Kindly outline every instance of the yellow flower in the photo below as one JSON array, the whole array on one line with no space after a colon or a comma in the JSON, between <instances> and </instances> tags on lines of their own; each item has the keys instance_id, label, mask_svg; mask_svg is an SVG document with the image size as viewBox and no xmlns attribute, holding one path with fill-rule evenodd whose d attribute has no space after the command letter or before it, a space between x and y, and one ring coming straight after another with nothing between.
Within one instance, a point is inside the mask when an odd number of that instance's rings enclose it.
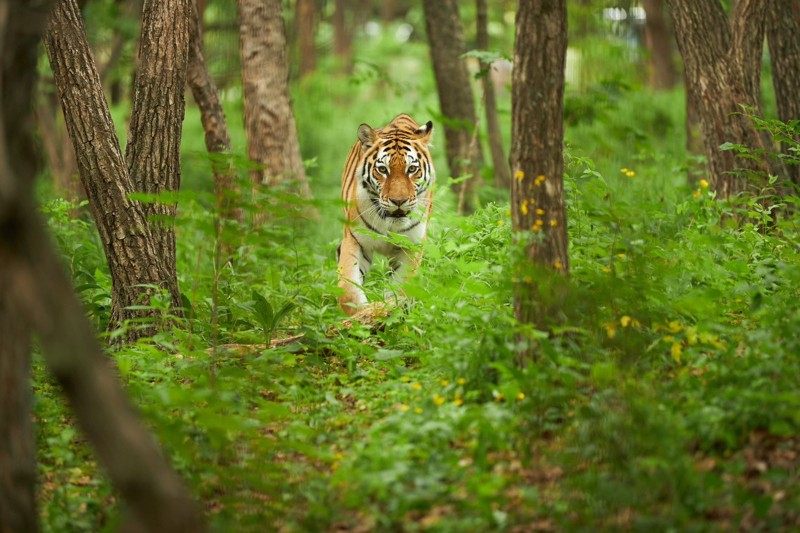
<instances>
[{"instance_id":1,"label":"yellow flower","mask_svg":"<svg viewBox=\"0 0 800 533\"><path fill-rule=\"evenodd\" d=\"M629 170L624 174L629 177L633 177L635 176L635 172L633 170Z\"/></svg>"},{"instance_id":2,"label":"yellow flower","mask_svg":"<svg viewBox=\"0 0 800 533\"><path fill-rule=\"evenodd\" d=\"M439 406L443 404L446 400L446 399L438 394L434 394L433 397L433 401L435 405Z\"/></svg>"},{"instance_id":3,"label":"yellow flower","mask_svg":"<svg viewBox=\"0 0 800 533\"><path fill-rule=\"evenodd\" d=\"M561 270L563 267L562 263L560 261L556 261L553 263L553 267L557 270Z\"/></svg>"},{"instance_id":4,"label":"yellow flower","mask_svg":"<svg viewBox=\"0 0 800 533\"><path fill-rule=\"evenodd\" d=\"M409 382L410 381L410 377L408 375L404 375L401 377L401 381L405 383Z\"/></svg>"},{"instance_id":5,"label":"yellow flower","mask_svg":"<svg viewBox=\"0 0 800 533\"><path fill-rule=\"evenodd\" d=\"M460 385L464 385L466 383L466 379L462 377L461 377L457 379L457 383Z\"/></svg>"},{"instance_id":6,"label":"yellow flower","mask_svg":"<svg viewBox=\"0 0 800 533\"><path fill-rule=\"evenodd\" d=\"M674 321L669 322L668 326L669 330L671 333L675 333L679 332L684 329L682 324L677 320L672 320Z\"/></svg>"},{"instance_id":7,"label":"yellow flower","mask_svg":"<svg viewBox=\"0 0 800 533\"><path fill-rule=\"evenodd\" d=\"M523 215L527 215L528 213L528 199L524 200L523 201L520 208L521 212Z\"/></svg>"},{"instance_id":8,"label":"yellow flower","mask_svg":"<svg viewBox=\"0 0 800 533\"><path fill-rule=\"evenodd\" d=\"M446 387L451 383L447 380L445 379L441 381L441 385L444 387Z\"/></svg>"},{"instance_id":9,"label":"yellow flower","mask_svg":"<svg viewBox=\"0 0 800 533\"><path fill-rule=\"evenodd\" d=\"M536 210L536 214L540 216L543 216L545 214L545 210L541 209L542 208L537 208Z\"/></svg>"},{"instance_id":10,"label":"yellow flower","mask_svg":"<svg viewBox=\"0 0 800 533\"><path fill-rule=\"evenodd\" d=\"M523 171L521 170L517 170L514 175L515 178L520 181L524 179L525 175Z\"/></svg>"},{"instance_id":11,"label":"yellow flower","mask_svg":"<svg viewBox=\"0 0 800 533\"><path fill-rule=\"evenodd\" d=\"M524 392L519 392L516 398L518 399L516 400L524 400L526 396Z\"/></svg>"},{"instance_id":12,"label":"yellow flower","mask_svg":"<svg viewBox=\"0 0 800 533\"><path fill-rule=\"evenodd\" d=\"M607 335L609 339L613 339L616 335L616 324L612 322L610 322L603 325L607 333Z\"/></svg>"},{"instance_id":13,"label":"yellow flower","mask_svg":"<svg viewBox=\"0 0 800 533\"><path fill-rule=\"evenodd\" d=\"M693 198L697 199L701 198L702 194L701 193L701 189L697 189L692 195Z\"/></svg>"},{"instance_id":14,"label":"yellow flower","mask_svg":"<svg viewBox=\"0 0 800 533\"><path fill-rule=\"evenodd\" d=\"M417 390L417 391L422 389L422 385L418 382L415 382L411 384L412 389Z\"/></svg>"},{"instance_id":15,"label":"yellow flower","mask_svg":"<svg viewBox=\"0 0 800 533\"><path fill-rule=\"evenodd\" d=\"M505 216L509 216L511 215L511 211L510 210L506 210L505 215Z\"/></svg>"},{"instance_id":16,"label":"yellow flower","mask_svg":"<svg viewBox=\"0 0 800 533\"><path fill-rule=\"evenodd\" d=\"M418 414L422 414L423 410L421 407L415 407L414 410L415 413Z\"/></svg>"},{"instance_id":17,"label":"yellow flower","mask_svg":"<svg viewBox=\"0 0 800 533\"><path fill-rule=\"evenodd\" d=\"M549 222L550 226L552 227L556 227L558 225L558 221L555 219L551 219Z\"/></svg>"},{"instance_id":18,"label":"yellow flower","mask_svg":"<svg viewBox=\"0 0 800 533\"><path fill-rule=\"evenodd\" d=\"M620 259L623 259L627 256L623 253L619 253L618 255L617 253L617 257Z\"/></svg>"},{"instance_id":19,"label":"yellow flower","mask_svg":"<svg viewBox=\"0 0 800 533\"><path fill-rule=\"evenodd\" d=\"M405 404L401 404L403 405L400 405L400 410L404 412L406 412L411 408L407 405Z\"/></svg>"},{"instance_id":20,"label":"yellow flower","mask_svg":"<svg viewBox=\"0 0 800 533\"><path fill-rule=\"evenodd\" d=\"M702 178L699 182L699 184L701 189L706 189L709 187L709 183L707 180L703 179Z\"/></svg>"},{"instance_id":21,"label":"yellow flower","mask_svg":"<svg viewBox=\"0 0 800 533\"><path fill-rule=\"evenodd\" d=\"M625 315L620 318L620 323L624 329L625 328L627 327L631 324L631 320L632 320L630 316Z\"/></svg>"},{"instance_id":22,"label":"yellow flower","mask_svg":"<svg viewBox=\"0 0 800 533\"><path fill-rule=\"evenodd\" d=\"M453 402L456 406L460 406L463 405L464 402L461 396L459 395L457 395L454 400Z\"/></svg>"},{"instance_id":23,"label":"yellow flower","mask_svg":"<svg viewBox=\"0 0 800 533\"><path fill-rule=\"evenodd\" d=\"M676 342L672 344L671 349L671 354L673 358L677 363L681 363L682 346L680 343Z\"/></svg>"},{"instance_id":24,"label":"yellow flower","mask_svg":"<svg viewBox=\"0 0 800 533\"><path fill-rule=\"evenodd\" d=\"M602 268L602 270L604 273L610 273L611 271L611 269L607 267Z\"/></svg>"},{"instance_id":25,"label":"yellow flower","mask_svg":"<svg viewBox=\"0 0 800 533\"><path fill-rule=\"evenodd\" d=\"M544 182L546 179L544 175L540 175L535 178L534 183L535 186L540 186L542 182Z\"/></svg>"},{"instance_id":26,"label":"yellow flower","mask_svg":"<svg viewBox=\"0 0 800 533\"><path fill-rule=\"evenodd\" d=\"M620 173L626 174L629 170L630 169L623 167L620 171L622 172Z\"/></svg>"}]
</instances>

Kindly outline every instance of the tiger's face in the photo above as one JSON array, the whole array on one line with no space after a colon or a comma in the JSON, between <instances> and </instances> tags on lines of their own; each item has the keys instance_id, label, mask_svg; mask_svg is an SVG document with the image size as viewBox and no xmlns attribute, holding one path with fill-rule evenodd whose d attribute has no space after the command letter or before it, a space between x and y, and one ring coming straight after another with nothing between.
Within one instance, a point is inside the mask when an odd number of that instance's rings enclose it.
<instances>
[{"instance_id":1,"label":"tiger's face","mask_svg":"<svg viewBox=\"0 0 800 533\"><path fill-rule=\"evenodd\" d=\"M363 123L359 128L358 136L365 151L364 164L361 170L360 184L368 194L377 215L382 219L401 218L407 217L424 203L424 197L433 180L433 170L428 149L432 131L432 123L428 122L417 129L404 129L398 128L375 130Z\"/></svg>"}]
</instances>

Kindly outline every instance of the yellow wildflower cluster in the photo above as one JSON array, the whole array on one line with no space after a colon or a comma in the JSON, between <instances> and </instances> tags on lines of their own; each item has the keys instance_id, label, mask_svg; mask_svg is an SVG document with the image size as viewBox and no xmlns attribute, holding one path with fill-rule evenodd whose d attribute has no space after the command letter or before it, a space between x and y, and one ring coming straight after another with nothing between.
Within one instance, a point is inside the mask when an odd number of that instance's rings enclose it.
<instances>
[{"instance_id":1,"label":"yellow wildflower cluster","mask_svg":"<svg viewBox=\"0 0 800 533\"><path fill-rule=\"evenodd\" d=\"M699 186L692 194L693 198L698 199L702 197L702 191L708 189L709 185L708 181L702 178L699 182Z\"/></svg>"},{"instance_id":2,"label":"yellow wildflower cluster","mask_svg":"<svg viewBox=\"0 0 800 533\"><path fill-rule=\"evenodd\" d=\"M542 228L544 223L541 219L537 219L534 223L531 229L533 233L535 233L539 232Z\"/></svg>"},{"instance_id":3,"label":"yellow wildflower cluster","mask_svg":"<svg viewBox=\"0 0 800 533\"><path fill-rule=\"evenodd\" d=\"M666 324L656 324L653 328L657 331L663 331L670 334L660 338L662 342L670 345L670 355L677 364L681 364L683 351L686 346L705 345L712 346L719 349L723 349L726 345L717 336L707 332L698 332L697 326L686 326L676 319Z\"/></svg>"},{"instance_id":4,"label":"yellow wildflower cluster","mask_svg":"<svg viewBox=\"0 0 800 533\"><path fill-rule=\"evenodd\" d=\"M535 178L534 183L535 186L541 186L541 185L546 179L544 175L540 175Z\"/></svg>"},{"instance_id":5,"label":"yellow wildflower cluster","mask_svg":"<svg viewBox=\"0 0 800 533\"><path fill-rule=\"evenodd\" d=\"M622 168L620 172L628 177L633 177L636 175L634 171L630 169L626 168Z\"/></svg>"},{"instance_id":6,"label":"yellow wildflower cluster","mask_svg":"<svg viewBox=\"0 0 800 533\"><path fill-rule=\"evenodd\" d=\"M521 170L517 170L514 175L515 179L516 179L520 181L524 179L525 175L523 171Z\"/></svg>"}]
</instances>

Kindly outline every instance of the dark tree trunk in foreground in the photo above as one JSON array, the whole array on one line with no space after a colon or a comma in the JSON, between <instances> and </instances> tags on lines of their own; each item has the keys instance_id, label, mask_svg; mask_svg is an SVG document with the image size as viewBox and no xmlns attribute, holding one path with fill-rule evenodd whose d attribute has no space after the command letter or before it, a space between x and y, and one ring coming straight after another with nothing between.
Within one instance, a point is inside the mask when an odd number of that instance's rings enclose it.
<instances>
[{"instance_id":1,"label":"dark tree trunk in foreground","mask_svg":"<svg viewBox=\"0 0 800 533\"><path fill-rule=\"evenodd\" d=\"M315 40L318 12L317 14L316 0L296 0L295 20L299 57L299 76L302 78L315 71L317 62L316 45Z\"/></svg>"},{"instance_id":2,"label":"dark tree trunk in foreground","mask_svg":"<svg viewBox=\"0 0 800 533\"><path fill-rule=\"evenodd\" d=\"M672 57L673 40L667 18L664 12L664 0L643 0L643 5L646 15L645 37L649 56L649 85L656 90L667 90L675 86L677 79L677 74Z\"/></svg>"},{"instance_id":3,"label":"dark tree trunk in foreground","mask_svg":"<svg viewBox=\"0 0 800 533\"><path fill-rule=\"evenodd\" d=\"M185 107L184 102L188 48L189 0L144 0L139 55L140 61L136 75L126 155L128 172L136 191L156 195L166 192L178 192L180 187L180 146ZM162 265L170 279L177 279L174 223L177 207L172 200L144 204L145 213L151 220L151 230ZM181 306L180 294L173 292L173 305L177 311Z\"/></svg>"},{"instance_id":4,"label":"dark tree trunk in foreground","mask_svg":"<svg viewBox=\"0 0 800 533\"><path fill-rule=\"evenodd\" d=\"M205 135L205 142L207 150L211 156L211 165L214 176L215 188L221 218L242 222L242 210L234 206L240 194L236 181L236 172L229 159L231 145L227 121L220 101L215 83L208 71L203 50L203 41L200 22L200 16L195 6L191 4L190 9L189 55L188 60L187 81L200 112Z\"/></svg>"},{"instance_id":5,"label":"dark tree trunk in foreground","mask_svg":"<svg viewBox=\"0 0 800 533\"><path fill-rule=\"evenodd\" d=\"M511 186L509 167L503 147L501 133L497 113L497 102L493 83L489 71L493 67L488 63L481 63L481 68L484 73L481 79L482 84L487 127L487 135L493 164L495 185L500 188L507 189ZM481 50L489 50L488 22L488 12L486 0L477 0L477 48Z\"/></svg>"},{"instance_id":6,"label":"dark tree trunk in foreground","mask_svg":"<svg viewBox=\"0 0 800 533\"><path fill-rule=\"evenodd\" d=\"M94 62L90 52L80 12L75 0L58 0L44 40L61 101L67 128L75 148L81 179L102 241L112 280L112 300L114 311L111 327L117 327L127 320L158 319L157 312L149 310L132 310L127 307L148 303L151 290L142 285L155 285L171 292L175 306L180 304L176 275L164 268L143 207L128 197L134 188L126 167ZM152 328L129 329L127 341L153 334Z\"/></svg>"},{"instance_id":7,"label":"dark tree trunk in foreground","mask_svg":"<svg viewBox=\"0 0 800 533\"><path fill-rule=\"evenodd\" d=\"M739 170L751 171L765 175L770 169L766 163L747 158L737 158L734 150L719 150L720 145L727 142L743 145L752 149L766 149L764 138L755 128L751 120L742 114L741 104L753 107L758 114L760 93L758 89L760 56L763 39L766 0L739 0L730 22L718 0L670 0L674 28L684 64L687 87L691 91L699 116L712 185L721 198L726 198L747 189L748 178L735 173Z\"/></svg>"},{"instance_id":8,"label":"dark tree trunk in foreground","mask_svg":"<svg viewBox=\"0 0 800 533\"><path fill-rule=\"evenodd\" d=\"M250 171L253 184L273 187L286 182L297 192L306 197L311 197L300 152L295 121L291 106L288 82L288 69L285 32L280 0L238 0L238 13L240 32L240 48L244 94L244 116L248 142L248 154L251 161L261 166Z\"/></svg>"},{"instance_id":9,"label":"dark tree trunk in foreground","mask_svg":"<svg viewBox=\"0 0 800 533\"><path fill-rule=\"evenodd\" d=\"M474 131L477 125L474 103L469 74L462 56L465 52L462 26L455 0L424 0L423 4L428 38L441 110L444 117L445 141L449 171L453 178L470 178L454 185L454 191L458 197L458 213L471 213L475 209L477 201L475 190L480 178L480 170L482 166L482 156L480 144L475 141Z\"/></svg>"},{"instance_id":10,"label":"dark tree trunk in foreground","mask_svg":"<svg viewBox=\"0 0 800 533\"><path fill-rule=\"evenodd\" d=\"M540 329L547 329L558 309L558 284L553 273L567 274L569 270L568 243L563 188L563 103L567 34L566 0L531 0L521 3L517 12L512 89L512 133L511 166L514 176L512 180L512 216L514 229L522 239L529 239L525 245L525 254L529 264L517 279L514 302L516 318L521 322L534 324ZM534 353L529 348L526 357Z\"/></svg>"},{"instance_id":11,"label":"dark tree trunk in foreground","mask_svg":"<svg viewBox=\"0 0 800 533\"><path fill-rule=\"evenodd\" d=\"M5 2L0 13L0 39L3 60L0 75L0 271L0 322L3 334L0 338L0 394L4 399L0 409L0 531L35 531L37 527L31 491L33 450L29 430L31 415L25 395L27 386L28 330L37 333L46 362L61 385L77 418L122 498L128 505L127 527L128 531L197 531L203 528L192 500L129 404L111 366L102 351L47 233L34 201L33 188L37 157L31 121L38 43L45 26L47 11L32 12L26 2ZM9 489L19 490L10 499ZM71 0L71 8L77 13L77 5ZM15 336L9 337L4 332L13 330ZM9 442L11 457L5 454ZM16 33L11 40L5 32ZM8 513L9 505L19 506Z\"/></svg>"},{"instance_id":12,"label":"dark tree trunk in foreground","mask_svg":"<svg viewBox=\"0 0 800 533\"><path fill-rule=\"evenodd\" d=\"M767 27L767 36L772 67L772 76L779 119L784 122L795 120L800 120L800 89L800 21L795 14L800 14L800 0L770 0ZM787 174L794 185L800 187L800 164L787 165ZM782 147L785 154L789 154L788 145ZM800 136L795 136L794 142L800 143ZM799 156L794 154L795 159Z\"/></svg>"}]
</instances>

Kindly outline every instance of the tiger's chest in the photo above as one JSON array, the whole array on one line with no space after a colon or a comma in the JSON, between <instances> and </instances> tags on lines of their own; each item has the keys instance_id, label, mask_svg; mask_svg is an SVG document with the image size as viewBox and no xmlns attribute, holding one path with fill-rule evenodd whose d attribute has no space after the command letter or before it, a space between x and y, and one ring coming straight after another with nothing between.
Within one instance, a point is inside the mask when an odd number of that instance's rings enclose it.
<instances>
[{"instance_id":1,"label":"tiger's chest","mask_svg":"<svg viewBox=\"0 0 800 533\"><path fill-rule=\"evenodd\" d=\"M428 226L429 210L424 206L428 205L430 192L426 191L420 199L420 205L406 217L382 217L377 214L374 197L369 192L359 185L356 192L356 211L352 227L354 235L364 250L370 254L376 252L385 255L391 255L399 249L403 248L402 244L406 239L413 244L419 244L424 240Z\"/></svg>"}]
</instances>

